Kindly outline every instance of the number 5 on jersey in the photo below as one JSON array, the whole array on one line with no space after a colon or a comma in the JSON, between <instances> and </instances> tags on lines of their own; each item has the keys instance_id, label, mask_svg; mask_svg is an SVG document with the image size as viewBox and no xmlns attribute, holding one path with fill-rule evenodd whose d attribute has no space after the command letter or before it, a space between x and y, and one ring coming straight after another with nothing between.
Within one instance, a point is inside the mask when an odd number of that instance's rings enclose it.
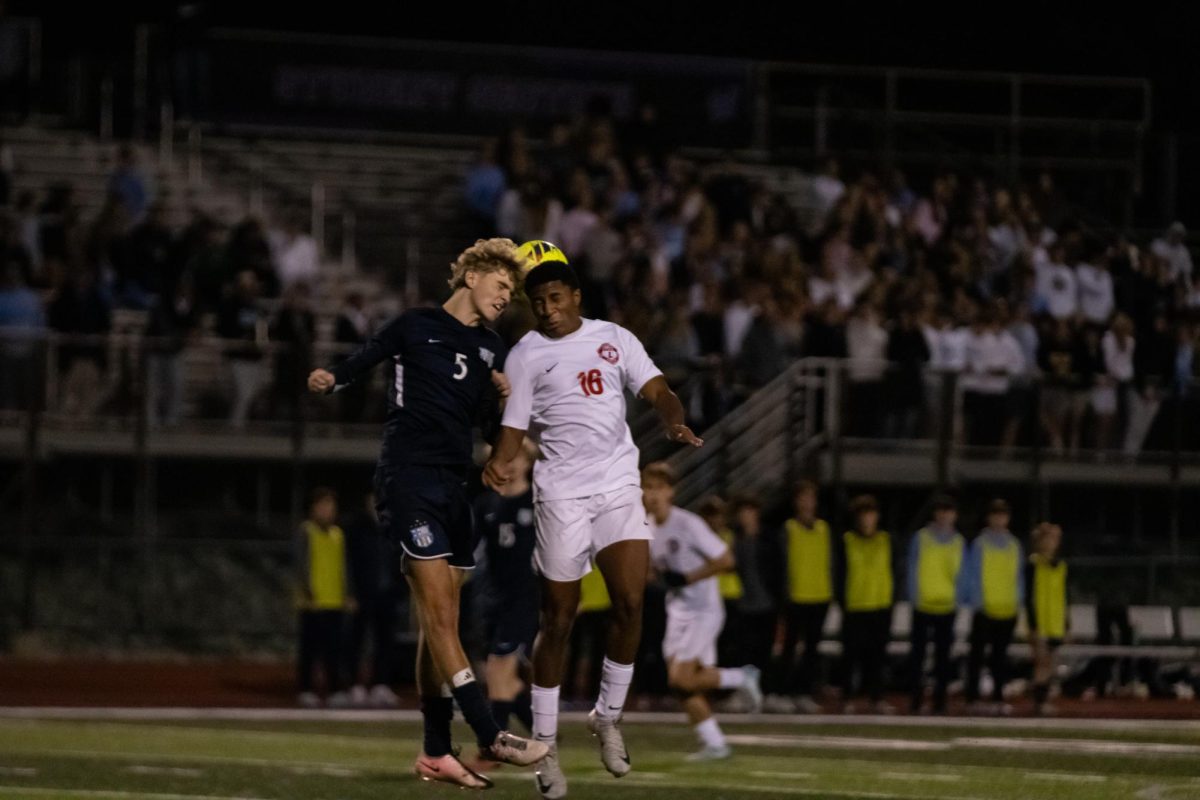
<instances>
[{"instance_id":1,"label":"number 5 on jersey","mask_svg":"<svg viewBox=\"0 0 1200 800\"><path fill-rule=\"evenodd\" d=\"M455 363L457 370L453 375L454 380L462 380L466 376L468 371L467 356L460 353L456 353Z\"/></svg>"},{"instance_id":2,"label":"number 5 on jersey","mask_svg":"<svg viewBox=\"0 0 1200 800\"><path fill-rule=\"evenodd\" d=\"M586 396L591 396L603 394L604 389L602 375L599 369L593 369L586 372L580 372L577 377L580 383L581 389Z\"/></svg>"}]
</instances>

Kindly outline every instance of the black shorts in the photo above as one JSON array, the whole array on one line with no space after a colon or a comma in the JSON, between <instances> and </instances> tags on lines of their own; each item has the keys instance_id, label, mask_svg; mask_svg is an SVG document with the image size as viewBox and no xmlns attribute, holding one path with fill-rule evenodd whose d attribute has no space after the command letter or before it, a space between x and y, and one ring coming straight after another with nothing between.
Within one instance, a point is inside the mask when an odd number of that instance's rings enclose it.
<instances>
[{"instance_id":1,"label":"black shorts","mask_svg":"<svg viewBox=\"0 0 1200 800\"><path fill-rule=\"evenodd\" d=\"M533 642L537 632L539 619L539 605L537 593L528 593L515 597L499 597L494 609L494 625L489 652L498 656L506 656L518 653L531 653Z\"/></svg>"},{"instance_id":2,"label":"black shorts","mask_svg":"<svg viewBox=\"0 0 1200 800\"><path fill-rule=\"evenodd\" d=\"M465 476L461 471L437 466L397 466L377 469L375 477L376 508L385 543L405 561L409 559L425 560L446 559L451 566L471 570L475 565L473 552L476 544L472 510L467 497Z\"/></svg>"}]
</instances>

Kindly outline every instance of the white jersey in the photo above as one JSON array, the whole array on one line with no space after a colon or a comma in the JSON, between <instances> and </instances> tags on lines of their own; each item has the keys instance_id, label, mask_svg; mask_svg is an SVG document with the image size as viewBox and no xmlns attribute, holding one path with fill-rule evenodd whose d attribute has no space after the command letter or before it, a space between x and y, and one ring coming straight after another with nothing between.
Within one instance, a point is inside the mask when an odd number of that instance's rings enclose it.
<instances>
[{"instance_id":1,"label":"white jersey","mask_svg":"<svg viewBox=\"0 0 1200 800\"><path fill-rule=\"evenodd\" d=\"M666 520L659 526L651 515L650 522L652 530L651 555L655 568L686 574L693 572L719 557L729 549L727 544L711 530L701 517L684 509L672 507ZM724 609L719 590L717 576L712 576L690 585L669 590L666 601L667 611L671 614L723 613Z\"/></svg>"},{"instance_id":2,"label":"white jersey","mask_svg":"<svg viewBox=\"0 0 1200 800\"><path fill-rule=\"evenodd\" d=\"M640 486L639 457L626 421L625 388L635 394L660 373L637 338L623 328L610 322L584 319L579 330L555 340L533 330L521 339L509 353L504 371L512 387L503 413L503 426L526 431L543 452L534 466L534 488L536 501L566 500L593 496L629 486Z\"/></svg>"}]
</instances>

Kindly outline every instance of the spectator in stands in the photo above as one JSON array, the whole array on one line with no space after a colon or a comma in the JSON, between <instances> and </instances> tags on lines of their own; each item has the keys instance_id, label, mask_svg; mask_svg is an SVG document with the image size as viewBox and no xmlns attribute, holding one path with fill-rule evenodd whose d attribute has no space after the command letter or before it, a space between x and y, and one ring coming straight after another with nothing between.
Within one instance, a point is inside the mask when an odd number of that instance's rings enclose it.
<instances>
[{"instance_id":1,"label":"spectator in stands","mask_svg":"<svg viewBox=\"0 0 1200 800\"><path fill-rule=\"evenodd\" d=\"M751 496L741 496L732 502L734 542L734 554L738 575L743 591L739 604L742 638L738 650L741 662L752 664L764 672L769 668L778 614L775 599L776 552L773 543L764 538L761 520L761 503Z\"/></svg>"},{"instance_id":2,"label":"spectator in stands","mask_svg":"<svg viewBox=\"0 0 1200 800\"><path fill-rule=\"evenodd\" d=\"M1073 455L1079 448L1082 420L1087 403L1085 370L1088 357L1081 334L1073 329L1067 320L1059 320L1053 323L1050 335L1043 339L1038 356L1042 377L1040 416L1054 453L1063 454L1069 432L1070 451Z\"/></svg>"},{"instance_id":3,"label":"spectator in stands","mask_svg":"<svg viewBox=\"0 0 1200 800\"><path fill-rule=\"evenodd\" d=\"M37 341L44 333L46 318L40 298L23 281L20 262L9 257L11 250L0 251L0 409L31 409L34 403L37 380Z\"/></svg>"},{"instance_id":4,"label":"spectator in stands","mask_svg":"<svg viewBox=\"0 0 1200 800\"><path fill-rule=\"evenodd\" d=\"M1056 651L1067 635L1069 602L1067 566L1059 554L1062 536L1061 527L1044 521L1035 528L1031 537L1031 553L1025 569L1025 581L1027 588L1026 613L1034 659L1033 692L1036 714L1040 716L1052 715L1056 710L1049 704L1050 682L1054 673Z\"/></svg>"},{"instance_id":5,"label":"spectator in stands","mask_svg":"<svg viewBox=\"0 0 1200 800\"><path fill-rule=\"evenodd\" d=\"M270 327L269 338L277 347L274 362L274 418L298 420L302 412L308 374L313 367L316 321L311 306L311 293L307 284L299 282L289 285L284 294L282 306Z\"/></svg>"},{"instance_id":6,"label":"spectator in stands","mask_svg":"<svg viewBox=\"0 0 1200 800\"><path fill-rule=\"evenodd\" d=\"M247 270L238 274L233 292L223 303L218 315L217 332L226 342L226 356L231 367L234 395L229 420L232 425L239 428L244 427L254 404L263 388L268 384L270 376L262 358L268 335L267 319L260 305L260 285L254 273Z\"/></svg>"},{"instance_id":7,"label":"spectator in stands","mask_svg":"<svg viewBox=\"0 0 1200 800\"><path fill-rule=\"evenodd\" d=\"M335 341L341 348L335 363L364 343L371 333L371 320L366 310L364 295L358 291L352 291L347 295L335 325ZM339 391L339 419L343 422L363 422L368 394L370 389L370 382L365 380L355 382Z\"/></svg>"},{"instance_id":8,"label":"spectator in stands","mask_svg":"<svg viewBox=\"0 0 1200 800\"><path fill-rule=\"evenodd\" d=\"M968 443L975 445L999 446L1006 426L1009 409L1007 399L1012 377L1024 371L1024 360L1019 346L1009 333L999 326L995 308L991 307L978 314L966 341L966 369L961 381L964 394L963 404L968 426Z\"/></svg>"},{"instance_id":9,"label":"spectator in stands","mask_svg":"<svg viewBox=\"0 0 1200 800\"><path fill-rule=\"evenodd\" d=\"M320 279L321 266L319 249L315 240L304 228L304 218L297 209L285 214L281 229L272 232L269 238L271 258L274 265L280 291L284 293L297 284L304 284L310 288L316 286Z\"/></svg>"},{"instance_id":10,"label":"spectator in stands","mask_svg":"<svg viewBox=\"0 0 1200 800\"><path fill-rule=\"evenodd\" d=\"M480 237L491 237L497 229L497 220L502 198L505 194L507 181L504 171L497 162L497 140L488 139L482 144L478 160L467 173L465 185L465 194L467 207Z\"/></svg>"},{"instance_id":11,"label":"spectator in stands","mask_svg":"<svg viewBox=\"0 0 1200 800\"><path fill-rule=\"evenodd\" d=\"M1129 456L1135 456L1141 451L1159 412L1164 396L1169 392L1174 371L1175 345L1167 316L1161 312L1156 315L1151 329L1139 337L1141 344L1134 352L1134 390L1130 394L1130 412L1124 440L1124 452Z\"/></svg>"},{"instance_id":12,"label":"spectator in stands","mask_svg":"<svg viewBox=\"0 0 1200 800\"><path fill-rule=\"evenodd\" d=\"M1190 286L1192 281L1193 265L1190 253L1185 243L1187 231L1183 223L1176 221L1170 225L1163 237L1153 241L1151 245L1151 251L1158 257L1166 262L1168 266L1168 273L1172 282L1181 283Z\"/></svg>"},{"instance_id":13,"label":"spectator in stands","mask_svg":"<svg viewBox=\"0 0 1200 800\"><path fill-rule=\"evenodd\" d=\"M361 510L345 521L344 534L350 585L354 587L355 605L350 610L350 621L345 650L347 679L351 685L350 700L355 707L397 708L400 702L390 686L394 679L395 630L397 609L403 594L403 581L392 575L387 558L383 555L373 492L368 492ZM363 660L369 638L372 655L370 669L363 671Z\"/></svg>"},{"instance_id":14,"label":"spectator in stands","mask_svg":"<svg viewBox=\"0 0 1200 800\"><path fill-rule=\"evenodd\" d=\"M72 338L58 347L58 367L60 374L59 408L66 415L91 416L108 400L108 387L102 385L107 359L107 348L102 338L111 331L111 306L107 296L99 284L94 270L80 269L67 276L59 288L54 291L46 313L49 326L58 333L69 334Z\"/></svg>"},{"instance_id":15,"label":"spectator in stands","mask_svg":"<svg viewBox=\"0 0 1200 800\"><path fill-rule=\"evenodd\" d=\"M40 278L42 269L41 232L41 223L37 209L36 195L33 191L23 190L17 196L14 211L17 237L28 258L31 270L27 280L31 281Z\"/></svg>"},{"instance_id":16,"label":"spectator in stands","mask_svg":"<svg viewBox=\"0 0 1200 800\"><path fill-rule=\"evenodd\" d=\"M785 571L786 605L784 642L775 679L769 685L772 710L784 713L795 711L807 714L819 713L821 709L815 699L820 663L819 648L830 603L833 599L833 542L828 522L818 517L818 485L807 479L799 482L793 494L793 516L785 522L779 538L785 554L782 566ZM796 659L797 644L803 648L800 660Z\"/></svg>"},{"instance_id":17,"label":"spectator in stands","mask_svg":"<svg viewBox=\"0 0 1200 800\"><path fill-rule=\"evenodd\" d=\"M574 258L582 253L584 243L594 227L599 224L600 219L596 209L595 195L584 171L580 169L573 174L571 181L569 210L563 215L558 232L558 244L569 258Z\"/></svg>"},{"instance_id":18,"label":"spectator in stands","mask_svg":"<svg viewBox=\"0 0 1200 800\"><path fill-rule=\"evenodd\" d=\"M1012 640L1019 610L1025 599L1024 558L1022 544L1008 529L1011 514L1008 503L1001 498L990 502L987 513L987 527L970 543L962 566L959 591L959 604L973 611L965 693L970 713L1010 714L1012 709L1004 703L1003 691L1009 676L1008 647ZM991 706L980 702L981 686L980 682L985 651L990 652L988 663L992 679Z\"/></svg>"},{"instance_id":19,"label":"spectator in stands","mask_svg":"<svg viewBox=\"0 0 1200 800\"><path fill-rule=\"evenodd\" d=\"M117 148L117 166L108 178L107 191L124 209L129 220L135 224L141 221L151 201L151 193L146 179L138 165L137 151L133 145L126 143Z\"/></svg>"},{"instance_id":20,"label":"spectator in stands","mask_svg":"<svg viewBox=\"0 0 1200 800\"><path fill-rule=\"evenodd\" d=\"M179 276L172 261L173 235L167 223L166 210L161 201L151 205L144 221L132 229L127 237L121 244L117 267L117 280L118 292L126 306L148 308L158 296L169 298L174 294Z\"/></svg>"},{"instance_id":21,"label":"spectator in stands","mask_svg":"<svg viewBox=\"0 0 1200 800\"><path fill-rule=\"evenodd\" d=\"M331 707L346 707L351 699L344 689L341 652L347 611L355 608L354 593L347 570L345 536L337 523L337 495L330 489L322 487L313 491L308 518L301 526L294 540L297 603L299 610L298 680L300 706L311 708L320 707L321 701L315 691L314 670L319 661L323 669L327 704Z\"/></svg>"},{"instance_id":22,"label":"spectator in stands","mask_svg":"<svg viewBox=\"0 0 1200 800\"><path fill-rule=\"evenodd\" d=\"M843 713L855 713L857 709L853 701L860 691L868 697L871 713L890 714L896 710L883 699L883 676L891 625L895 568L889 533L878 528L879 511L876 499L868 494L855 497L850 506L854 528L844 533L836 554L835 581L839 603L843 609L842 626L843 658L841 669L843 683Z\"/></svg>"},{"instance_id":23,"label":"spectator in stands","mask_svg":"<svg viewBox=\"0 0 1200 800\"><path fill-rule=\"evenodd\" d=\"M812 181L813 196L812 201L815 213L814 222L818 225L822 225L836 205L846 192L846 187L840 176L840 164L836 158L829 157L824 160L820 173ZM811 234L818 234L818 228L810 229Z\"/></svg>"},{"instance_id":24,"label":"spectator in stands","mask_svg":"<svg viewBox=\"0 0 1200 800\"><path fill-rule=\"evenodd\" d=\"M913 714L924 712L924 667L927 647L931 640L934 647L934 678L932 714L946 714L948 687L952 677L951 649L954 642L954 624L956 616L959 578L966 542L956 528L957 507L953 497L940 493L933 500L933 519L914 535L908 548L907 571L908 598L912 608L911 647L909 658L909 670L912 682L911 709Z\"/></svg>"},{"instance_id":25,"label":"spectator in stands","mask_svg":"<svg viewBox=\"0 0 1200 800\"><path fill-rule=\"evenodd\" d=\"M737 359L738 372L742 382L750 390L761 388L779 375L789 364L780 336L782 321L778 302L774 297L766 296L755 307L754 316L744 336Z\"/></svg>"},{"instance_id":26,"label":"spectator in stands","mask_svg":"<svg viewBox=\"0 0 1200 800\"><path fill-rule=\"evenodd\" d=\"M1076 265L1075 272L1079 296L1079 309L1084 321L1088 324L1102 328L1107 326L1115 308L1114 288L1106 257L1102 256L1101 260L1094 264L1082 261Z\"/></svg>"},{"instance_id":27,"label":"spectator in stands","mask_svg":"<svg viewBox=\"0 0 1200 800\"><path fill-rule=\"evenodd\" d=\"M877 310L868 302L863 302L856 307L846 326L846 335L848 355L847 370L849 397L849 417L848 432L854 436L873 437L881 436L885 405L884 390L888 334L880 323Z\"/></svg>"},{"instance_id":28,"label":"spectator in stands","mask_svg":"<svg viewBox=\"0 0 1200 800\"><path fill-rule=\"evenodd\" d=\"M150 311L147 329L146 393L147 415L150 426L175 427L181 419L184 399L184 369L183 350L198 324L198 316L193 287L188 279L174 282L169 293L161 295Z\"/></svg>"},{"instance_id":29,"label":"spectator in stands","mask_svg":"<svg viewBox=\"0 0 1200 800\"><path fill-rule=\"evenodd\" d=\"M1058 320L1074 318L1079 309L1079 297L1076 273L1065 264L1065 247L1060 243L1056 243L1049 248L1049 260L1035 265L1036 275L1035 308Z\"/></svg>"},{"instance_id":30,"label":"spectator in stands","mask_svg":"<svg viewBox=\"0 0 1200 800\"><path fill-rule=\"evenodd\" d=\"M1118 414L1128 420L1132 399L1136 345L1133 323L1128 315L1121 313L1116 316L1112 324L1101 340L1103 371L1093 392L1093 407L1097 414L1097 447L1103 450L1111 449L1115 444L1112 433L1115 419Z\"/></svg>"},{"instance_id":31,"label":"spectator in stands","mask_svg":"<svg viewBox=\"0 0 1200 800\"><path fill-rule=\"evenodd\" d=\"M885 388L887 409L885 433L889 438L913 439L918 433L921 412L925 404L925 386L924 369L931 360L931 351L925 334L918 324L916 312L909 306L900 311L899 322L888 335L886 358L890 367Z\"/></svg>"}]
</instances>

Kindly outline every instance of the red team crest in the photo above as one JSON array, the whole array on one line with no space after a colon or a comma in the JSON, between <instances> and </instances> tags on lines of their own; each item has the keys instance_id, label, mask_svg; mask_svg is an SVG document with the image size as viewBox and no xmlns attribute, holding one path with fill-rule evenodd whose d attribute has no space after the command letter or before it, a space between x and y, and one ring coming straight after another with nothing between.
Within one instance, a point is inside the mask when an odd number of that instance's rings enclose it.
<instances>
[{"instance_id":1,"label":"red team crest","mask_svg":"<svg viewBox=\"0 0 1200 800\"><path fill-rule=\"evenodd\" d=\"M619 354L616 348L612 345L608 343L605 343L597 350L600 357L609 363L614 365L618 363L619 359Z\"/></svg>"}]
</instances>

